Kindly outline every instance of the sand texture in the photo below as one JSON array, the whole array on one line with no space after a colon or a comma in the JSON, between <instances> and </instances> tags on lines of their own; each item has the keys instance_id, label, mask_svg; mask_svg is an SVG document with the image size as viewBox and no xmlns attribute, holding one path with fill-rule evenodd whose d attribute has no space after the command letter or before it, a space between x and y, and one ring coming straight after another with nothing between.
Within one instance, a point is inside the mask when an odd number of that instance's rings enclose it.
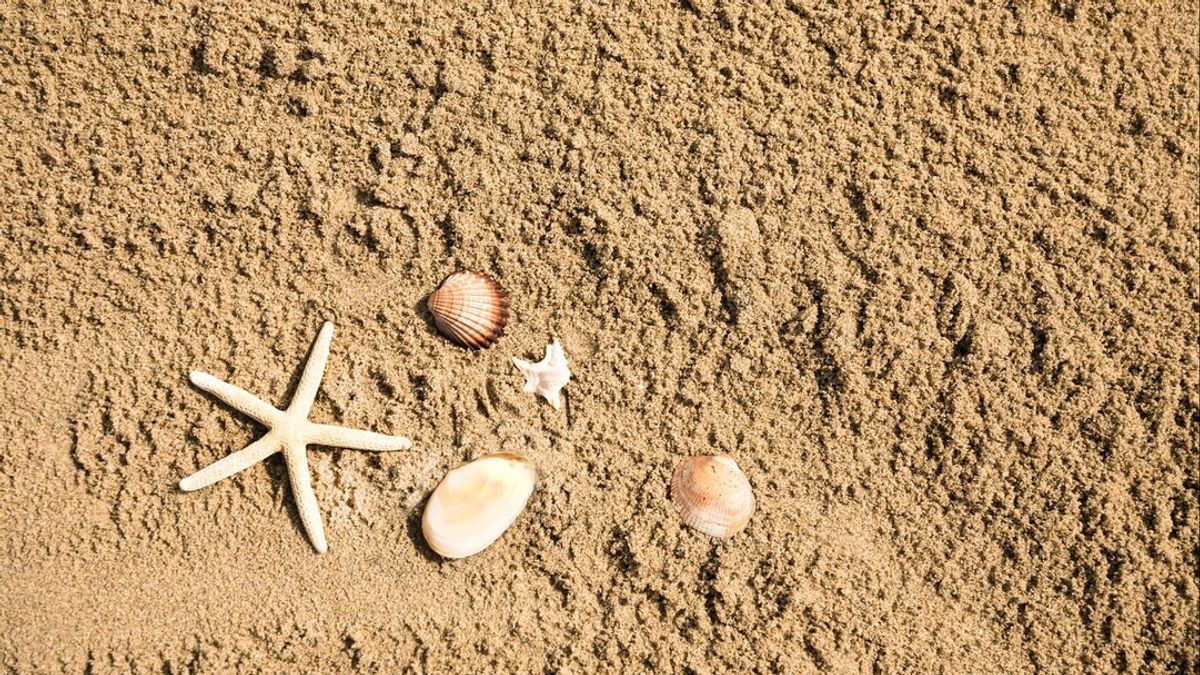
<instances>
[{"instance_id":1,"label":"sand texture","mask_svg":"<svg viewBox=\"0 0 1200 675\"><path fill-rule=\"evenodd\" d=\"M633 672L1195 672L1200 666L1200 491L1198 23L1196 2L825 3L815 0L606 5L360 2L0 2L0 668L18 672ZM177 480L258 438L263 430L187 382L198 367L282 406L323 319L338 326L312 420L412 437L412 450L387 454L312 448L308 459L331 550L317 556L303 533L280 456L196 493L180 493ZM493 450L524 453L537 464L539 483L526 511L497 543L474 558L444 563L421 540L421 504L450 467ZM745 531L724 543L681 527L666 488L679 457L730 452L753 482L759 508ZM422 303L445 275L463 266L495 274L513 297L509 331L492 350L468 352L439 337ZM537 360L557 335L575 371L562 412L526 393L511 357Z\"/></svg>"}]
</instances>

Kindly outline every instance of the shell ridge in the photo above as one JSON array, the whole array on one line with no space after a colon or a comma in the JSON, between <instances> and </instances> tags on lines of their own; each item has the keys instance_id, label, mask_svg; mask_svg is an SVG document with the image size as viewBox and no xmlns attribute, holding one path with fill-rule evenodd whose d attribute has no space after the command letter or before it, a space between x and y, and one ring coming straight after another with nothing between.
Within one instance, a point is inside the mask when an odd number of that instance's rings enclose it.
<instances>
[{"instance_id":1,"label":"shell ridge","mask_svg":"<svg viewBox=\"0 0 1200 675\"><path fill-rule=\"evenodd\" d=\"M473 349L482 349L494 344L503 334L508 319L510 302L507 293L494 278L487 274L468 270L461 270L446 277L439 286L428 298L427 305L440 332L459 345Z\"/></svg>"}]
</instances>

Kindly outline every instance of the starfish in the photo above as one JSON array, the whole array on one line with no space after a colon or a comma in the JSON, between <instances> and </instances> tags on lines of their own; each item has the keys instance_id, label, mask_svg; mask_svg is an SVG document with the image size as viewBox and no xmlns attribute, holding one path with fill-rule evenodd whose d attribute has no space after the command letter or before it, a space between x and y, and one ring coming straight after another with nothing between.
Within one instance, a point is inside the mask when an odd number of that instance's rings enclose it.
<instances>
[{"instance_id":1,"label":"starfish","mask_svg":"<svg viewBox=\"0 0 1200 675\"><path fill-rule=\"evenodd\" d=\"M571 376L563 349L556 338L551 344L547 345L543 360L537 363L533 363L516 358L511 359L527 379L522 391L529 393L536 393L544 397L556 410L560 408L560 391L568 382Z\"/></svg>"},{"instance_id":2,"label":"starfish","mask_svg":"<svg viewBox=\"0 0 1200 675\"><path fill-rule=\"evenodd\" d=\"M289 479L303 525L316 551L326 553L327 544L316 498L311 483L306 453L307 445L314 444L371 451L405 450L411 447L410 439L339 426L311 423L308 419L327 362L334 324L326 321L320 330L290 404L285 410L280 410L246 391L199 370L190 372L190 380L197 387L210 393L234 409L256 420L269 429L265 435L244 448L182 479L178 485L183 492L197 490L244 470L282 450L288 469Z\"/></svg>"}]
</instances>

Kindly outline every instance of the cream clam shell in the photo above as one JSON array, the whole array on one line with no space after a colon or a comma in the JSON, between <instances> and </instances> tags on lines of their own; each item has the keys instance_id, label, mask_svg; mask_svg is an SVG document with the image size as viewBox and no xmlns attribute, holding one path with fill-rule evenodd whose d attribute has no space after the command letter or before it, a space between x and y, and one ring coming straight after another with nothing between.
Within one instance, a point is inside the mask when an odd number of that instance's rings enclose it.
<instances>
[{"instance_id":1,"label":"cream clam shell","mask_svg":"<svg viewBox=\"0 0 1200 675\"><path fill-rule=\"evenodd\" d=\"M427 299L427 306L439 331L445 336L461 346L473 349L487 348L496 342L503 334L509 313L509 300L507 294L497 281L487 274L468 270L463 270L449 275Z\"/></svg>"},{"instance_id":2,"label":"cream clam shell","mask_svg":"<svg viewBox=\"0 0 1200 675\"><path fill-rule=\"evenodd\" d=\"M720 538L728 538L744 529L755 509L755 500L750 482L732 457L723 455L699 455L686 458L679 462L672 477L671 484L672 499L685 524L706 534Z\"/></svg>"},{"instance_id":3,"label":"cream clam shell","mask_svg":"<svg viewBox=\"0 0 1200 675\"><path fill-rule=\"evenodd\" d=\"M532 463L521 455L510 453L497 453L480 457L449 472L432 493L425 507L422 519L422 529L427 544L441 556L453 559L467 557L483 550L499 538L523 511L534 488L536 473Z\"/></svg>"}]
</instances>

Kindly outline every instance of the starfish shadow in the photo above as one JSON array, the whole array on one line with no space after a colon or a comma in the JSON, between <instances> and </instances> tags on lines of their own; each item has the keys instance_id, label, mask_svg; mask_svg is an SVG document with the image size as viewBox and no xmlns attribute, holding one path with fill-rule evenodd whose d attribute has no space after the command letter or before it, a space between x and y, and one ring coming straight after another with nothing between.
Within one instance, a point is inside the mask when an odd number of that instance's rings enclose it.
<instances>
[{"instance_id":1,"label":"starfish shadow","mask_svg":"<svg viewBox=\"0 0 1200 675\"><path fill-rule=\"evenodd\" d=\"M217 408L233 412L234 424L252 430L253 434L250 439L240 446L220 447L213 447L212 451L217 454L216 459L234 453L267 434L271 430L258 421L227 404L215 395L196 386L184 376L185 383L193 390L205 398ZM279 452L263 461L264 465L276 465L283 467L282 458ZM176 479L175 484L176 491L183 492ZM272 479L276 478L275 472L271 470L270 474ZM286 468L283 468L283 475L286 476Z\"/></svg>"},{"instance_id":2,"label":"starfish shadow","mask_svg":"<svg viewBox=\"0 0 1200 675\"><path fill-rule=\"evenodd\" d=\"M415 549L428 561L438 563L447 561L429 547L423 535L421 522L425 507L429 499L428 494L421 499L418 505L408 513L406 520L406 532Z\"/></svg>"},{"instance_id":3,"label":"starfish shadow","mask_svg":"<svg viewBox=\"0 0 1200 675\"><path fill-rule=\"evenodd\" d=\"M307 543L307 534L302 521L296 499L289 480L287 467L281 452L263 461L273 487L279 486L280 490L272 495L285 502L282 505L290 523Z\"/></svg>"},{"instance_id":4,"label":"starfish shadow","mask_svg":"<svg viewBox=\"0 0 1200 675\"><path fill-rule=\"evenodd\" d=\"M318 340L314 339L305 353L303 358L293 372L288 382L286 401L290 401L295 394L303 374L305 367L312 357ZM314 410L318 403L324 399L324 393L322 389L318 389L314 403ZM329 367L326 366L326 373ZM323 380L324 372L321 376Z\"/></svg>"}]
</instances>

